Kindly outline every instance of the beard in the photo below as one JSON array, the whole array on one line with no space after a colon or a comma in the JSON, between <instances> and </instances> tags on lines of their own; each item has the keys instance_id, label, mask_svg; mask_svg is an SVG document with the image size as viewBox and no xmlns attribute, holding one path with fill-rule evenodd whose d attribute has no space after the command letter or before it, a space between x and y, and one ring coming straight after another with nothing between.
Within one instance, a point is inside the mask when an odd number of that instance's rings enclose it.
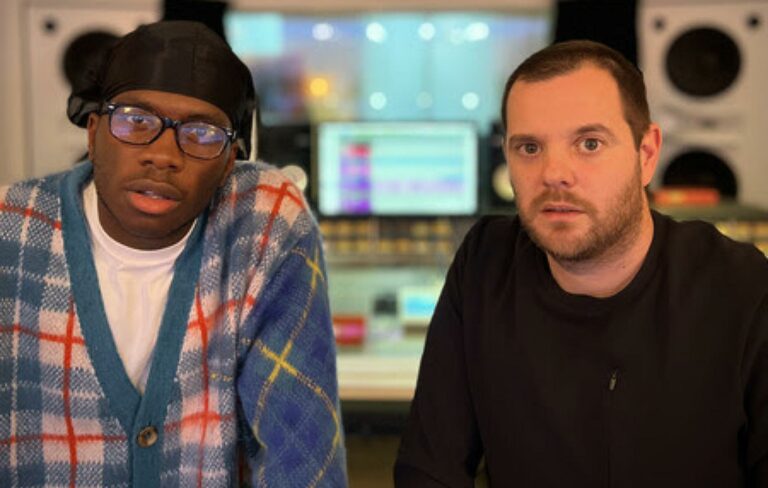
<instances>
[{"instance_id":1,"label":"beard","mask_svg":"<svg viewBox=\"0 0 768 488\"><path fill-rule=\"evenodd\" d=\"M575 263L587 262L619 253L630 246L640 232L642 217L645 208L639 163L633 176L617 193L614 199L606 204L605 215L601 216L594 205L569 193L557 190L548 190L537 196L527 208L520 207L518 211L522 224L535 244L555 260L560 262ZM590 222L586 231L578 234L572 233L573 224L569 222L557 222L544 228L537 226L536 219L545 203L554 201L566 202L579 207Z\"/></svg>"}]
</instances>

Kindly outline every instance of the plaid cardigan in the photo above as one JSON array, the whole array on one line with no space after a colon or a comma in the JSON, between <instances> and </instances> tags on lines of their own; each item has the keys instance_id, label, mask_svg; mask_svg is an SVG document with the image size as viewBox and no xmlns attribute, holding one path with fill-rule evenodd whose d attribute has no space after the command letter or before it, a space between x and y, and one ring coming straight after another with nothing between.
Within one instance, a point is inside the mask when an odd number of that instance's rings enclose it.
<instances>
[{"instance_id":1,"label":"plaid cardigan","mask_svg":"<svg viewBox=\"0 0 768 488\"><path fill-rule=\"evenodd\" d=\"M89 162L68 172L0 188L0 485L11 486L154 487L233 486L250 479L253 485L279 487L346 486L345 459L336 384L334 344L329 315L324 268L317 227L299 191L280 172L263 164L238 163L226 186L218 192L177 261L144 395L139 395L123 369L102 304L79 194L92 173Z\"/></svg>"}]
</instances>

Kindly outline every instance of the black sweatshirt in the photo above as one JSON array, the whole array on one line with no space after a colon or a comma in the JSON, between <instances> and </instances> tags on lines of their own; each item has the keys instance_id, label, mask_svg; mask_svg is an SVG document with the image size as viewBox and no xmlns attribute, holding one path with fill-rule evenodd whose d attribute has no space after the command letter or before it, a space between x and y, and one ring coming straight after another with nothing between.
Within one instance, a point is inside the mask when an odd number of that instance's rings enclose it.
<instances>
[{"instance_id":1,"label":"black sweatshirt","mask_svg":"<svg viewBox=\"0 0 768 488\"><path fill-rule=\"evenodd\" d=\"M470 232L455 257L430 326L409 422L401 444L395 471L396 487L473 486L473 476L483 455L491 487L768 487L768 259L751 245L733 242L703 222L678 223L654 212L654 238L647 257L633 281L617 295L602 299L566 293L553 280L544 254L530 240L516 217L485 217Z\"/></svg>"}]
</instances>

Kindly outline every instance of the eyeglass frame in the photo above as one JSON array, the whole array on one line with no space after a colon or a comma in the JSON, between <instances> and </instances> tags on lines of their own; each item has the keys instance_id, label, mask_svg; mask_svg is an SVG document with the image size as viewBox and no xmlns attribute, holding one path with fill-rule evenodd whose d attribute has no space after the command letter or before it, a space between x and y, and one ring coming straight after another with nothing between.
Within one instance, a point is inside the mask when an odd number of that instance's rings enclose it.
<instances>
[{"instance_id":1,"label":"eyeglass frame","mask_svg":"<svg viewBox=\"0 0 768 488\"><path fill-rule=\"evenodd\" d=\"M180 143L178 129L181 125L195 121L173 119L159 114L146 108L130 104L125 104L109 102L105 102L103 106L97 113L101 115L109 114L109 133L119 141L129 145L140 146L144 146L149 145L156 141L168 128L173 128L175 141L177 146L182 153L190 157L203 160L211 160L220 157L224 152L227 146L235 141L237 136L237 131L229 128L224 127L205 121L199 121L217 128L223 131L227 137L227 141L216 155L209 157L202 157L191 154L184 150ZM139 109L158 118L163 123L157 134L148 141L142 143L126 141L115 135L112 129L112 118L115 111L122 107L127 107Z\"/></svg>"}]
</instances>

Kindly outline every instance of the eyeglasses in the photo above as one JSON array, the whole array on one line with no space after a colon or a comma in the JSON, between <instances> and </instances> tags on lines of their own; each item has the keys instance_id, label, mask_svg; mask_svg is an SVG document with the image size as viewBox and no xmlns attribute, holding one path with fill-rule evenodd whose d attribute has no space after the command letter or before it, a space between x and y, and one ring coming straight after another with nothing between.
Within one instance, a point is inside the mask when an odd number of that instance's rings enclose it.
<instances>
[{"instance_id":1,"label":"eyeglasses","mask_svg":"<svg viewBox=\"0 0 768 488\"><path fill-rule=\"evenodd\" d=\"M109 114L109 128L112 135L119 140L128 144L137 145L149 145L159 138L166 129L173 128L177 145L182 152L191 157L202 159L213 159L219 157L230 142L234 141L236 134L234 130L217 126L203 121L181 121L162 116L142 108L126 105L107 103L99 113L100 115Z\"/></svg>"}]
</instances>

